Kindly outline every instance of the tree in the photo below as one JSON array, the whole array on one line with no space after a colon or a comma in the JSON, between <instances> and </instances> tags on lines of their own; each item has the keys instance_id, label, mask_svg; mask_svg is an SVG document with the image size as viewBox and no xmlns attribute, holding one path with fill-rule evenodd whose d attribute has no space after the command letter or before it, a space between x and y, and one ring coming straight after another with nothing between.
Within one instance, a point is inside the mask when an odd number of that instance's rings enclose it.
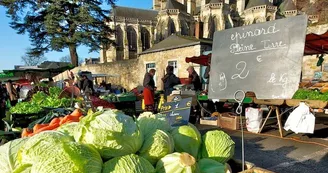
<instances>
[{"instance_id":1,"label":"tree","mask_svg":"<svg viewBox=\"0 0 328 173\"><path fill-rule=\"evenodd\" d=\"M71 63L71 59L69 55L68 55L61 57L59 61L62 62L66 62ZM81 65L82 64L84 60L80 58L78 61L78 65Z\"/></svg>"},{"instance_id":2,"label":"tree","mask_svg":"<svg viewBox=\"0 0 328 173\"><path fill-rule=\"evenodd\" d=\"M28 33L33 47L29 53L35 56L40 56L49 51L61 51L68 47L72 64L76 66L78 65L78 61L77 46L84 45L88 47L90 52L100 50L102 45L108 45L113 43L113 40L109 39L110 35L113 32L107 24L110 20L109 14L109 10L105 10L101 8L103 1L101 0L77 0L73 1L69 0L1 0L0 4L7 8L6 14L12 19L10 26L17 31L18 34L23 34ZM114 0L106 0L106 4L114 5Z\"/></svg>"},{"instance_id":3,"label":"tree","mask_svg":"<svg viewBox=\"0 0 328 173\"><path fill-rule=\"evenodd\" d=\"M32 54L28 53L26 53L25 55L21 57L21 61L25 64L23 65L30 66L34 66L38 65L47 60L44 56L33 56ZM28 48L27 51L28 52L30 51L30 48Z\"/></svg>"}]
</instances>

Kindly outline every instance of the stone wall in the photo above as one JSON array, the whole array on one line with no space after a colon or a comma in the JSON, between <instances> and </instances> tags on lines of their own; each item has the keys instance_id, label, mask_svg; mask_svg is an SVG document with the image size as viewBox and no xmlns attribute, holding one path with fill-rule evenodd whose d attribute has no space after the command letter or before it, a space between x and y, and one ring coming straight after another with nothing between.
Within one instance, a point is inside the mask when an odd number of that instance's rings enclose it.
<instances>
[{"instance_id":1,"label":"stone wall","mask_svg":"<svg viewBox=\"0 0 328 173\"><path fill-rule=\"evenodd\" d=\"M328 81L328 56L326 56L324 57L324 61L322 64L322 68L321 66L317 67L317 65L318 59L316 55L312 56L304 56L303 59L302 77L302 80L306 81L311 80L313 79L315 72L322 72L322 80L327 81ZM325 70L325 65L326 67L327 70Z\"/></svg>"},{"instance_id":2,"label":"stone wall","mask_svg":"<svg viewBox=\"0 0 328 173\"><path fill-rule=\"evenodd\" d=\"M155 63L157 72L156 77L156 84L159 89L163 89L163 84L161 79L164 75L164 72L169 61L177 61L178 73L178 78L188 78L188 74L186 70L190 64L186 63L185 60L186 57L198 56L201 54L201 50L205 50L208 49L208 46L195 45L195 46L186 47L182 48L140 55L137 59L132 59L106 63L100 64L95 64L78 67L72 70L75 75L79 70L84 71L89 71L95 74L100 74L117 75L120 77L107 77L107 82L111 83L114 85L118 85L122 86L127 89L130 90L138 86L142 85L144 76L146 72L146 64L151 63ZM53 79L56 81L64 80L68 78L67 72L63 72L65 73L60 74ZM194 65L196 71L199 73L200 69L199 65Z\"/></svg>"}]
</instances>

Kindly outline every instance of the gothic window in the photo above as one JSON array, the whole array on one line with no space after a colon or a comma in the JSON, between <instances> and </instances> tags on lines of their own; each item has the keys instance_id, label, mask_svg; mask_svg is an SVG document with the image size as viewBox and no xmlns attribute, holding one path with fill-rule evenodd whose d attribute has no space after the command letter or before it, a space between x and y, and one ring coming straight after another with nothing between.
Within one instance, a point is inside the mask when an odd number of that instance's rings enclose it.
<instances>
[{"instance_id":1,"label":"gothic window","mask_svg":"<svg viewBox=\"0 0 328 173\"><path fill-rule=\"evenodd\" d=\"M137 34L135 30L132 26L128 26L127 29L127 36L129 51L136 51L137 49Z\"/></svg>"},{"instance_id":2,"label":"gothic window","mask_svg":"<svg viewBox=\"0 0 328 173\"><path fill-rule=\"evenodd\" d=\"M146 28L142 28L141 31L141 35L142 47L142 51L146 50L150 48L150 36L149 32Z\"/></svg>"},{"instance_id":3,"label":"gothic window","mask_svg":"<svg viewBox=\"0 0 328 173\"><path fill-rule=\"evenodd\" d=\"M172 35L172 34L176 33L176 30L175 25L172 19L170 17L168 24L168 36Z\"/></svg>"},{"instance_id":4,"label":"gothic window","mask_svg":"<svg viewBox=\"0 0 328 173\"><path fill-rule=\"evenodd\" d=\"M189 35L189 27L186 21L182 20L181 23L181 35Z\"/></svg>"},{"instance_id":5,"label":"gothic window","mask_svg":"<svg viewBox=\"0 0 328 173\"><path fill-rule=\"evenodd\" d=\"M118 25L116 28L116 38L117 50L123 50L124 47L123 42L123 32L120 26Z\"/></svg>"}]
</instances>

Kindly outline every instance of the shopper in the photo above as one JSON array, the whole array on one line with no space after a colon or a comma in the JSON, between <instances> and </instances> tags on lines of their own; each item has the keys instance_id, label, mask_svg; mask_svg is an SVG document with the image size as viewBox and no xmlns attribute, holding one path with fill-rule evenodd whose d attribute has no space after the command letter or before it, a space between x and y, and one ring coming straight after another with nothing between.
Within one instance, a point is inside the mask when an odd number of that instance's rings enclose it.
<instances>
[{"instance_id":1,"label":"shopper","mask_svg":"<svg viewBox=\"0 0 328 173\"><path fill-rule=\"evenodd\" d=\"M189 80L193 86L193 89L196 91L200 91L202 90L202 86L200 78L196 71L195 72L194 67L190 66L189 66L187 70L189 74Z\"/></svg>"},{"instance_id":2,"label":"shopper","mask_svg":"<svg viewBox=\"0 0 328 173\"><path fill-rule=\"evenodd\" d=\"M82 79L80 80L79 85L80 90L84 93L92 94L94 93L93 82L89 79L88 79L86 75L82 75Z\"/></svg>"},{"instance_id":3,"label":"shopper","mask_svg":"<svg viewBox=\"0 0 328 173\"><path fill-rule=\"evenodd\" d=\"M15 106L16 105L18 101L18 97L16 89L13 87L13 84L11 80L8 80L7 85L6 83L6 88L8 93L11 105L11 106Z\"/></svg>"},{"instance_id":4,"label":"shopper","mask_svg":"<svg viewBox=\"0 0 328 173\"><path fill-rule=\"evenodd\" d=\"M204 78L205 79L207 79L206 84L209 84L210 78L210 74L211 62L211 58L208 58L208 63L205 71Z\"/></svg>"},{"instance_id":5,"label":"shopper","mask_svg":"<svg viewBox=\"0 0 328 173\"><path fill-rule=\"evenodd\" d=\"M174 72L174 70L173 66L167 66L166 70L167 74L162 78L162 80L164 83L164 96L166 97L170 95L174 89L173 87L176 85L180 84L180 79L177 77L176 76L173 72Z\"/></svg>"},{"instance_id":6,"label":"shopper","mask_svg":"<svg viewBox=\"0 0 328 173\"><path fill-rule=\"evenodd\" d=\"M154 112L154 99L155 83L154 79L153 79L156 72L156 70L155 69L151 69L150 71L145 74L143 82L144 89L143 92L144 98L145 110L150 112Z\"/></svg>"}]
</instances>

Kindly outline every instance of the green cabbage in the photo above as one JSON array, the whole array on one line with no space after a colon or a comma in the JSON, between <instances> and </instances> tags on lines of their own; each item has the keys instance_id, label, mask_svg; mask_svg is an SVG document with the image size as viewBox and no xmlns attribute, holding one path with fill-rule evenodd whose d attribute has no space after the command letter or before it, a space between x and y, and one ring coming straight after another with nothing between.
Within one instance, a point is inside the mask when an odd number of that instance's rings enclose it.
<instances>
[{"instance_id":1,"label":"green cabbage","mask_svg":"<svg viewBox=\"0 0 328 173\"><path fill-rule=\"evenodd\" d=\"M155 170L153 166L145 159L134 154L129 154L131 155L127 155L120 157L116 157L108 161L104 164L102 173L155 173Z\"/></svg>"},{"instance_id":2,"label":"green cabbage","mask_svg":"<svg viewBox=\"0 0 328 173\"><path fill-rule=\"evenodd\" d=\"M25 142L26 142L28 138L20 138L22 139L17 139L9 142L1 146L0 147L0 172L3 173L11 173L17 168L19 164L17 161L17 153L21 146L23 146Z\"/></svg>"},{"instance_id":3,"label":"green cabbage","mask_svg":"<svg viewBox=\"0 0 328 173\"><path fill-rule=\"evenodd\" d=\"M174 129L173 130L171 133L174 139L175 149L178 152L185 152L190 154L194 157L197 158L199 149L200 149L201 143L201 135L200 133L194 125L190 124L182 126L181 126Z\"/></svg>"},{"instance_id":4,"label":"green cabbage","mask_svg":"<svg viewBox=\"0 0 328 173\"><path fill-rule=\"evenodd\" d=\"M139 125L140 130L144 136L146 138L157 130L157 129L169 132L169 131L171 127L166 117L166 115L160 114L154 114L150 112L145 112L138 117L137 121L138 127Z\"/></svg>"},{"instance_id":5,"label":"green cabbage","mask_svg":"<svg viewBox=\"0 0 328 173\"><path fill-rule=\"evenodd\" d=\"M235 144L231 137L224 132L217 130L213 130L215 131L210 131L205 134L202 138L203 142L202 146L201 151L202 158L209 158L217 161L224 164L234 156Z\"/></svg>"},{"instance_id":6,"label":"green cabbage","mask_svg":"<svg viewBox=\"0 0 328 173\"><path fill-rule=\"evenodd\" d=\"M148 138L146 138L142 147L139 152L140 153L139 155L147 159L150 163L155 164L157 163L157 161L166 155L172 153L174 150L174 144L173 137L168 133L161 130L157 130Z\"/></svg>"},{"instance_id":7,"label":"green cabbage","mask_svg":"<svg viewBox=\"0 0 328 173\"><path fill-rule=\"evenodd\" d=\"M159 160L156 166L156 172L159 173L198 173L200 172L197 164L195 158L187 153L177 153L177 152L168 155Z\"/></svg>"},{"instance_id":8,"label":"green cabbage","mask_svg":"<svg viewBox=\"0 0 328 173\"><path fill-rule=\"evenodd\" d=\"M93 148L87 145L81 144L74 142L72 138L65 134L61 132L53 131L46 131L29 138L28 141L21 148L18 153L18 161L20 164L22 166L15 171L18 172L25 170L29 168L31 173L43 173L47 172L58 173L91 173L101 173L103 163L100 154Z\"/></svg>"},{"instance_id":9,"label":"green cabbage","mask_svg":"<svg viewBox=\"0 0 328 173\"><path fill-rule=\"evenodd\" d=\"M74 134L78 125L78 122L72 122L70 123L64 124L60 126L57 130L58 131L62 132L70 136L74 137Z\"/></svg>"},{"instance_id":10,"label":"green cabbage","mask_svg":"<svg viewBox=\"0 0 328 173\"><path fill-rule=\"evenodd\" d=\"M143 142L143 137L140 132L137 126L132 117L128 116L121 112L116 110L109 110L100 114L98 113L86 116L80 122L78 126L74 135L75 140L78 142L94 146L104 159L109 159L115 157L136 153L141 147Z\"/></svg>"},{"instance_id":11,"label":"green cabbage","mask_svg":"<svg viewBox=\"0 0 328 173\"><path fill-rule=\"evenodd\" d=\"M224 165L223 164L211 159L204 158L198 161L198 163L199 169L200 167L200 172L203 173L225 173L226 171L226 166Z\"/></svg>"}]
</instances>

